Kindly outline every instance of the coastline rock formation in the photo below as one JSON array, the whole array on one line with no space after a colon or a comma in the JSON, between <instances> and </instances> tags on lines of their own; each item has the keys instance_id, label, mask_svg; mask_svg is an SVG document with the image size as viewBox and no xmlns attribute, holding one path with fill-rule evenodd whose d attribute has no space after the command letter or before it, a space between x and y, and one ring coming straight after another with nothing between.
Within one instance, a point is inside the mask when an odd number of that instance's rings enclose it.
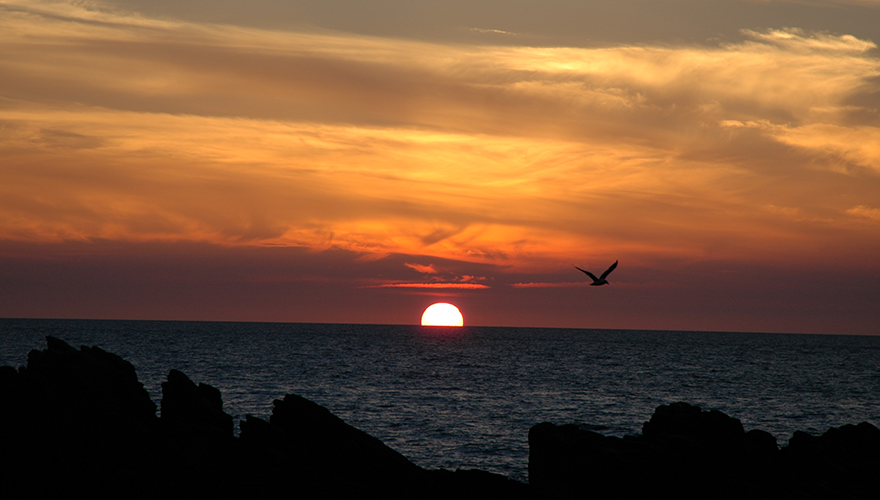
<instances>
[{"instance_id":1,"label":"coastline rock formation","mask_svg":"<svg viewBox=\"0 0 880 500\"><path fill-rule=\"evenodd\" d=\"M240 423L240 437L234 437L232 417L224 412L220 391L208 384L196 384L180 371L171 370L163 383L159 414L130 363L97 347L75 349L57 338L47 337L47 350L30 352L26 368L0 367L0 483L5 496L84 495L120 498L270 498L276 496L318 499L373 497L435 499L545 498L549 499L673 497L683 499L778 499L879 498L875 472L880 469L880 430L868 423L832 428L820 437L796 431L786 447L779 449L773 436L761 430L744 431L739 419L683 403L659 406L639 436L609 437L572 425L537 424L529 431L529 485L481 470L425 470L379 440L349 425L318 404L291 393L276 401L269 422L249 415Z\"/></svg>"},{"instance_id":2,"label":"coastline rock formation","mask_svg":"<svg viewBox=\"0 0 880 500\"><path fill-rule=\"evenodd\" d=\"M120 498L265 498L275 496L306 498L356 498L366 496L385 498L530 498L530 487L503 476L475 470L424 470L377 439L349 425L319 405L293 394L275 401L270 422L249 415L241 423L241 437L234 437L232 417L223 411L220 392L209 384L196 384L183 373L172 369L163 385L159 417L132 364L97 347L75 349L59 339L47 337L47 350L30 352L26 368L0 367L0 484L4 493L39 497L84 495Z\"/></svg>"},{"instance_id":3,"label":"coastline rock formation","mask_svg":"<svg viewBox=\"0 0 880 500\"><path fill-rule=\"evenodd\" d=\"M820 437L797 431L785 447L779 449L773 436L761 430L744 431L740 421L717 411L702 411L699 407L683 403L659 406L639 436L608 437L571 424L559 426L549 423L538 424L529 430L529 483L539 496L556 499L595 498L641 498L670 496L679 499L837 499L875 499L880 495L876 475L880 467L880 430L868 423L832 428Z\"/></svg>"}]
</instances>

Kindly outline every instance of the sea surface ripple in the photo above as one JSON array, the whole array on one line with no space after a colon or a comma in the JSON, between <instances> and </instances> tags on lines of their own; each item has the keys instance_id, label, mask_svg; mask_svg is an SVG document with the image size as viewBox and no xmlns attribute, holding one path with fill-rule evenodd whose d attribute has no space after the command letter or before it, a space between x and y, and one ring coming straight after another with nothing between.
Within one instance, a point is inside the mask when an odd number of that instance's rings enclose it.
<instances>
[{"instance_id":1,"label":"sea surface ripple","mask_svg":"<svg viewBox=\"0 0 880 500\"><path fill-rule=\"evenodd\" d=\"M539 422L584 424L606 435L636 434L658 405L681 401L720 411L741 420L746 430L757 428L771 432L782 446L796 429L819 435L830 427L867 421L880 426L880 337L782 334L478 327L448 328L390 325L371 325L0 319L0 365L24 366L28 350L45 348L45 337L50 334L76 346L98 346L131 362L157 406L161 398L161 383L173 367L186 373L192 380L216 386L223 394L224 410L238 420L248 414L268 419L273 401L293 392L323 405L346 422L378 438L419 465L429 468L479 468L527 481L528 429Z\"/></svg>"}]
</instances>

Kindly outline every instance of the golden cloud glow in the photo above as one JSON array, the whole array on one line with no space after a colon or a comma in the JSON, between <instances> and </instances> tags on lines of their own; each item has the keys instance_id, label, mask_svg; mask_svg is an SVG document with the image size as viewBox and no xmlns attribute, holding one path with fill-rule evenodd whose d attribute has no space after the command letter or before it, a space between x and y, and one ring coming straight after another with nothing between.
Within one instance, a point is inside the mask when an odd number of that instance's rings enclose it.
<instances>
[{"instance_id":1,"label":"golden cloud glow","mask_svg":"<svg viewBox=\"0 0 880 500\"><path fill-rule=\"evenodd\" d=\"M586 286L587 282L523 282L519 283L514 283L509 286L516 288L556 288L579 287Z\"/></svg>"},{"instance_id":2,"label":"golden cloud glow","mask_svg":"<svg viewBox=\"0 0 880 500\"><path fill-rule=\"evenodd\" d=\"M437 274L438 272L433 265L426 265L428 266L416 264L405 263L405 266L413 269L420 273Z\"/></svg>"},{"instance_id":3,"label":"golden cloud glow","mask_svg":"<svg viewBox=\"0 0 880 500\"><path fill-rule=\"evenodd\" d=\"M470 283L389 283L375 286L381 288L414 288L437 289L486 289L491 288L486 285Z\"/></svg>"},{"instance_id":4,"label":"golden cloud glow","mask_svg":"<svg viewBox=\"0 0 880 500\"><path fill-rule=\"evenodd\" d=\"M880 204L879 61L872 41L790 30L744 33L740 43L717 46L574 48L456 46L354 36L281 32L157 20L72 4L13 2L0 3L0 239L32 241L92 240L157 241L201 241L224 245L336 247L372 255L419 254L531 269L592 255L608 260L626 252L632 260L662 258L790 259L832 249L858 253L880 245L878 228L860 223Z\"/></svg>"},{"instance_id":5,"label":"golden cloud glow","mask_svg":"<svg viewBox=\"0 0 880 500\"><path fill-rule=\"evenodd\" d=\"M877 221L880 221L880 208L872 208L860 205L849 209L846 212L849 214L856 216L863 217Z\"/></svg>"}]
</instances>

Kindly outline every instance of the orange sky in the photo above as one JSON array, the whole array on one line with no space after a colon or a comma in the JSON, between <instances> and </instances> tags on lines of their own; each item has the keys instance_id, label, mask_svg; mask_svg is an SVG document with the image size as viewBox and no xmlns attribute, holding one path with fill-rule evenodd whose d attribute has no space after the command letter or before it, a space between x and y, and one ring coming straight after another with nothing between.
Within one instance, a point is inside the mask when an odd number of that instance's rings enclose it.
<instances>
[{"instance_id":1,"label":"orange sky","mask_svg":"<svg viewBox=\"0 0 880 500\"><path fill-rule=\"evenodd\" d=\"M769 331L880 334L880 53L864 26L865 18L880 20L880 2L739 2L757 15L786 8L807 27L744 25L693 42L714 18L694 19L699 30L629 38L624 28L606 40L546 35L554 19L540 16L532 24L508 14L492 25L490 16L456 19L444 37L443 24L413 12L413 23L430 27L423 38L402 29L404 23L337 20L308 2L294 2L313 17L286 25L244 16L241 22L127 2L85 3L0 0L0 315L7 317L61 317L397 323L416 323L424 307L437 299L458 304L469 324L522 326ZM622 262L605 288L590 288L572 263L599 273L617 258ZM819 8L836 13L825 28L807 15ZM220 2L231 14L243 3Z\"/></svg>"}]
</instances>

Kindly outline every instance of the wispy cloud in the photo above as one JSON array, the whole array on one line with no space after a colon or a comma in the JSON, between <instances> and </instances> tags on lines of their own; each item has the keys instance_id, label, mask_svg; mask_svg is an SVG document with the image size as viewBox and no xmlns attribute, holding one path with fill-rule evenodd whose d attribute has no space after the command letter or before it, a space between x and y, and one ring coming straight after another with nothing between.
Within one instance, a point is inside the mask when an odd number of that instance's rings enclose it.
<instances>
[{"instance_id":1,"label":"wispy cloud","mask_svg":"<svg viewBox=\"0 0 880 500\"><path fill-rule=\"evenodd\" d=\"M871 7L880 7L880 0L748 0L755 3L787 3L813 5L853 5Z\"/></svg>"},{"instance_id":2,"label":"wispy cloud","mask_svg":"<svg viewBox=\"0 0 880 500\"><path fill-rule=\"evenodd\" d=\"M521 282L509 285L514 288L560 288L577 287L586 286L587 282Z\"/></svg>"},{"instance_id":3,"label":"wispy cloud","mask_svg":"<svg viewBox=\"0 0 880 500\"><path fill-rule=\"evenodd\" d=\"M413 288L436 289L486 289L491 288L486 285L473 283L391 283L387 284L375 285L375 287L382 288Z\"/></svg>"},{"instance_id":4,"label":"wispy cloud","mask_svg":"<svg viewBox=\"0 0 880 500\"><path fill-rule=\"evenodd\" d=\"M854 216L868 218L876 221L880 221L880 208L872 208L864 205L860 205L849 209L845 212Z\"/></svg>"},{"instance_id":5,"label":"wispy cloud","mask_svg":"<svg viewBox=\"0 0 880 500\"><path fill-rule=\"evenodd\" d=\"M433 264L429 265L424 265L405 263L404 265L415 270L420 273L429 274L436 274L439 272L434 268Z\"/></svg>"},{"instance_id":6,"label":"wispy cloud","mask_svg":"<svg viewBox=\"0 0 880 500\"><path fill-rule=\"evenodd\" d=\"M73 4L6 2L0 24L0 73L4 74L0 116L0 238L25 241L104 240L145 241L200 241L223 245L334 247L366 254L423 255L520 267L567 264L572 256L628 253L638 260L674 255L682 258L811 259L810 251L880 238L845 214L855 206L880 206L880 122L877 118L880 64L872 41L796 30L745 31L743 41L720 46L621 46L585 49L445 45L358 36L308 34L156 20ZM787 210L767 207L797 207L797 219Z\"/></svg>"},{"instance_id":7,"label":"wispy cloud","mask_svg":"<svg viewBox=\"0 0 880 500\"><path fill-rule=\"evenodd\" d=\"M517 34L512 32L502 30L494 29L475 28L471 28L470 31L483 34L497 34L504 35L517 36Z\"/></svg>"}]
</instances>

